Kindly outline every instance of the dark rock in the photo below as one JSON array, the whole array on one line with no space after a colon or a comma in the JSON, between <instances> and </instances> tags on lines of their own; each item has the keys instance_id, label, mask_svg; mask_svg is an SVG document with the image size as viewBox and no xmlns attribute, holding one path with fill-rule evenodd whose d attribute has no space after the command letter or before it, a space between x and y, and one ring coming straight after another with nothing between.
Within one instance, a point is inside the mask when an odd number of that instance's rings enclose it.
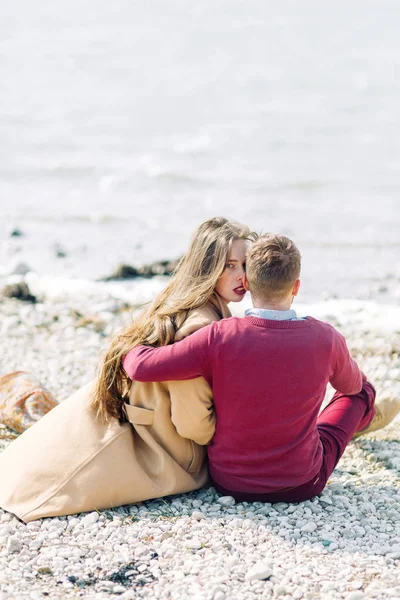
<instances>
[{"instance_id":1,"label":"dark rock","mask_svg":"<svg viewBox=\"0 0 400 600\"><path fill-rule=\"evenodd\" d=\"M122 264L118 266L114 273L109 276L102 279L104 281L118 280L125 279L130 279L139 277L144 278L150 278L156 276L169 276L176 268L179 263L180 259L172 260L159 261L146 265L137 268L129 265Z\"/></svg>"},{"instance_id":2,"label":"dark rock","mask_svg":"<svg viewBox=\"0 0 400 600\"><path fill-rule=\"evenodd\" d=\"M148 265L144 265L138 269L140 276L145 277L162 276L166 276L171 275L176 268L179 263L180 259L161 261L152 263Z\"/></svg>"},{"instance_id":3,"label":"dark rock","mask_svg":"<svg viewBox=\"0 0 400 600\"><path fill-rule=\"evenodd\" d=\"M20 229L16 227L17 228L13 228L10 232L10 237L23 237L24 235L24 234Z\"/></svg>"},{"instance_id":4,"label":"dark rock","mask_svg":"<svg viewBox=\"0 0 400 600\"><path fill-rule=\"evenodd\" d=\"M24 301L33 303L37 303L37 298L31 294L28 286L25 282L16 283L7 285L2 289L3 296L10 298L15 298Z\"/></svg>"},{"instance_id":5,"label":"dark rock","mask_svg":"<svg viewBox=\"0 0 400 600\"><path fill-rule=\"evenodd\" d=\"M107 575L106 579L115 583L122 585L126 587L132 587L132 585L140 586L144 586L148 583L154 582L155 578L152 574L148 569L139 573L135 562L131 562L122 566L118 571L115 571ZM133 577L136 581L136 583L133 582ZM156 557L159 555L155 555Z\"/></svg>"},{"instance_id":6,"label":"dark rock","mask_svg":"<svg viewBox=\"0 0 400 600\"><path fill-rule=\"evenodd\" d=\"M138 270L134 267L128 265L121 264L117 268L110 276L103 278L104 281L108 281L122 279L127 279L134 278L139 276Z\"/></svg>"},{"instance_id":7,"label":"dark rock","mask_svg":"<svg viewBox=\"0 0 400 600\"><path fill-rule=\"evenodd\" d=\"M55 254L57 258L64 258L67 256L67 252L64 250L60 244L57 243L53 246Z\"/></svg>"}]
</instances>

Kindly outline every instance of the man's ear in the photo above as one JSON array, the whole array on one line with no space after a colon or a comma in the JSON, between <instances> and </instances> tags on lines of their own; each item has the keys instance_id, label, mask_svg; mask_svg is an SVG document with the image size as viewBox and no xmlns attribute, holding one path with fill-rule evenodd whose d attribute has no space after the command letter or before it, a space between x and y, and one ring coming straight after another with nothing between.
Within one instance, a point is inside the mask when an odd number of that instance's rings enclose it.
<instances>
[{"instance_id":1,"label":"man's ear","mask_svg":"<svg viewBox=\"0 0 400 600\"><path fill-rule=\"evenodd\" d=\"M247 292L248 290L249 292L249 288L248 281L246 275L247 274L244 274L243 279L243 286Z\"/></svg>"},{"instance_id":2,"label":"man's ear","mask_svg":"<svg viewBox=\"0 0 400 600\"><path fill-rule=\"evenodd\" d=\"M299 280L298 278L294 284L292 291L292 296L297 296L300 288L300 278Z\"/></svg>"}]
</instances>

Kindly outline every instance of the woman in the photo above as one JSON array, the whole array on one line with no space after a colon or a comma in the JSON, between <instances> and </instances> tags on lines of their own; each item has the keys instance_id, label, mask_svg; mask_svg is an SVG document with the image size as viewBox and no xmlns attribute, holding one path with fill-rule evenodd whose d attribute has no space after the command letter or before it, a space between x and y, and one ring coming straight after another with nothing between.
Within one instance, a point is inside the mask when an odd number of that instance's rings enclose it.
<instances>
[{"instance_id":1,"label":"woman","mask_svg":"<svg viewBox=\"0 0 400 600\"><path fill-rule=\"evenodd\" d=\"M168 286L138 318L115 338L105 356L97 382L87 385L47 414L11 444L0 456L0 506L27 522L39 518L101 509L198 489L207 482L204 445L212 439L215 422L210 388L203 379L182 382L144 383L130 382L122 368L122 357L137 344L166 345L180 340L213 321L231 316L226 303L240 301L245 293L242 283L245 256L249 242L256 236L246 227L218 217L206 221L196 231L188 252L181 261Z\"/></svg>"}]
</instances>

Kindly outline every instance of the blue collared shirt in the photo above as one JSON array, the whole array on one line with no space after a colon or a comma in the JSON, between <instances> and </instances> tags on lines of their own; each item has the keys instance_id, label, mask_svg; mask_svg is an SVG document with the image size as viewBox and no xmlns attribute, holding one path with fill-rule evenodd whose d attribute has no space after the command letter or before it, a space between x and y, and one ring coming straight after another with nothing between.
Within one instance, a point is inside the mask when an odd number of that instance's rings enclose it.
<instances>
[{"instance_id":1,"label":"blue collared shirt","mask_svg":"<svg viewBox=\"0 0 400 600\"><path fill-rule=\"evenodd\" d=\"M245 316L252 316L269 320L283 321L286 320L303 320L307 317L297 317L296 311L292 309L288 310L277 310L258 308L253 308L245 310Z\"/></svg>"}]
</instances>

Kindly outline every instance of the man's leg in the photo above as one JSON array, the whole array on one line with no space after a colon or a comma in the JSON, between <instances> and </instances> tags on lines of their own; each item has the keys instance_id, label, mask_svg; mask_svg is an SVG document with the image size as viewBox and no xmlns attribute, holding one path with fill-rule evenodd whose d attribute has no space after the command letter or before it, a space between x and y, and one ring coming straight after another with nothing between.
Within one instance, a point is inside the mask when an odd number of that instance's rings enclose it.
<instances>
[{"instance_id":1,"label":"man's leg","mask_svg":"<svg viewBox=\"0 0 400 600\"><path fill-rule=\"evenodd\" d=\"M226 490L215 484L217 491L225 495L232 495L239 501L284 502L301 502L312 498L322 492L326 483L355 432L367 428L375 414L375 389L368 381L364 380L362 389L359 394L348 396L336 392L328 405L320 414L317 421L317 427L323 447L323 457L320 472L310 481L297 487L280 491L270 494L253 494L234 492Z\"/></svg>"},{"instance_id":2,"label":"man's leg","mask_svg":"<svg viewBox=\"0 0 400 600\"><path fill-rule=\"evenodd\" d=\"M317 427L323 447L323 456L321 468L319 474L310 481L298 487L279 494L279 498L271 501L301 502L312 498L321 493L344 451L356 431L367 428L375 414L375 399L376 393L374 387L364 378L362 390L358 394L347 396L336 392L330 402L320 414L317 420Z\"/></svg>"},{"instance_id":3,"label":"man's leg","mask_svg":"<svg viewBox=\"0 0 400 600\"><path fill-rule=\"evenodd\" d=\"M350 396L346 396L336 392L328 405L320 414L317 421L317 427L323 447L323 460L320 473L319 489L318 493L324 488L328 479L336 466L346 447L356 432L366 429L375 416L375 399L376 393L374 387L365 379L361 393Z\"/></svg>"}]
</instances>

